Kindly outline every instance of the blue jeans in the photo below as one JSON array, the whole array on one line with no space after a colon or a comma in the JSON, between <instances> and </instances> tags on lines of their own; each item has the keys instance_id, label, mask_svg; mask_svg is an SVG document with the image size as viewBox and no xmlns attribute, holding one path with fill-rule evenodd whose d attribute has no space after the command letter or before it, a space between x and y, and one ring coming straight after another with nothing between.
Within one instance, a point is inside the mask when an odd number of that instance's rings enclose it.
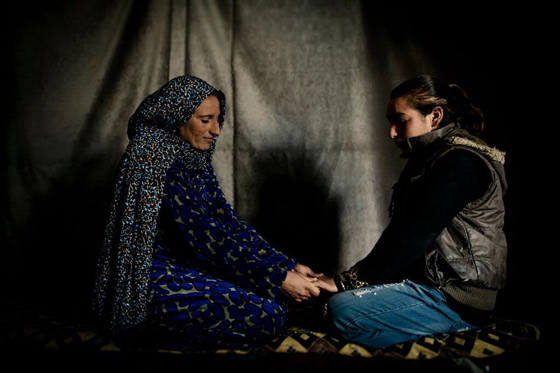
<instances>
[{"instance_id":1,"label":"blue jeans","mask_svg":"<svg viewBox=\"0 0 560 373\"><path fill-rule=\"evenodd\" d=\"M477 327L462 320L460 316L448 306L444 293L435 287L417 284L408 280L399 283L371 286L347 291L335 294L327 302L327 319L343 338L361 345L374 348L381 348L394 344L417 339L423 336L439 334L446 334L471 329Z\"/></svg>"}]
</instances>

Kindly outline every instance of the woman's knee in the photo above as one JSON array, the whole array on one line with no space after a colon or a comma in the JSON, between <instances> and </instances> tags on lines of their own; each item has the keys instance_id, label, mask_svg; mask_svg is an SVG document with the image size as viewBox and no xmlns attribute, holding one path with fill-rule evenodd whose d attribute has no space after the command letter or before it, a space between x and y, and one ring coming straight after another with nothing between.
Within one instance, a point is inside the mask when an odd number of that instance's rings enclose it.
<instances>
[{"instance_id":1,"label":"woman's knee","mask_svg":"<svg viewBox=\"0 0 560 373\"><path fill-rule=\"evenodd\" d=\"M287 317L287 305L280 303L273 299L262 299L262 303L259 305L249 304L245 306L245 310L248 314L247 321L251 324L261 328L264 333L272 335L276 335L285 324Z\"/></svg>"},{"instance_id":2,"label":"woman's knee","mask_svg":"<svg viewBox=\"0 0 560 373\"><path fill-rule=\"evenodd\" d=\"M326 307L325 317L327 325L328 325L343 333L348 329L350 322L351 309L354 305L351 293L347 291L335 294L328 299Z\"/></svg>"}]
</instances>

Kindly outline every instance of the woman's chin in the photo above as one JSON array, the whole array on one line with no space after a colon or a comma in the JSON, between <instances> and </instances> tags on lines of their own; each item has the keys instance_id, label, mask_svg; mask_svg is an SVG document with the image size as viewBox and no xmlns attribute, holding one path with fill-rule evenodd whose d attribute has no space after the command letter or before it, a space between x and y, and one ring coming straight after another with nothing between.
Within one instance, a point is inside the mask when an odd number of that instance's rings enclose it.
<instances>
[{"instance_id":1,"label":"woman's chin","mask_svg":"<svg viewBox=\"0 0 560 373\"><path fill-rule=\"evenodd\" d=\"M208 151L210 149L211 145L211 143L203 143L201 144L194 144L196 145L191 144L191 146L197 150L202 151Z\"/></svg>"}]
</instances>

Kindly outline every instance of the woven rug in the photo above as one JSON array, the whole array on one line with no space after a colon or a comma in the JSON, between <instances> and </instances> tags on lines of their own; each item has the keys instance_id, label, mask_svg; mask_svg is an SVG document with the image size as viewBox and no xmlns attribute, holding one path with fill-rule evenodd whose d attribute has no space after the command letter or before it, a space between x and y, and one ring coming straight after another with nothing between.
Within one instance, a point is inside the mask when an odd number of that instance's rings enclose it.
<instances>
[{"instance_id":1,"label":"woven rug","mask_svg":"<svg viewBox=\"0 0 560 373\"><path fill-rule=\"evenodd\" d=\"M424 337L416 341L398 344L382 349L371 349L341 339L325 333L293 327L286 330L266 345L257 347L249 351L238 351L238 353L258 352L260 351L282 353L300 353L339 354L348 356L371 357L379 356L409 359L430 359L438 357L451 357L464 356L478 358L500 355L507 350L519 347L521 343L533 342L539 340L539 330L533 325L516 321L508 321L504 320L490 325L484 328L450 335L435 337Z\"/></svg>"},{"instance_id":2,"label":"woven rug","mask_svg":"<svg viewBox=\"0 0 560 373\"><path fill-rule=\"evenodd\" d=\"M261 354L306 354L337 355L368 358L377 357L385 357L414 360L434 359L440 357L461 357L484 358L500 355L506 351L520 348L524 345L534 343L539 340L540 332L537 327L529 323L511 320L500 320L483 328L454 334L420 338L419 340L398 344L382 349L371 349L341 339L320 329L317 325L307 328L295 324L301 324L301 319L291 323L276 337L264 345L242 350L220 349L211 352L217 354L256 355ZM76 321L60 321L11 302L2 308L0 315L0 343L4 346L32 349L74 351L122 351L121 347L112 339L95 330L90 323ZM161 349L156 352L163 354L192 354L198 352Z\"/></svg>"}]
</instances>

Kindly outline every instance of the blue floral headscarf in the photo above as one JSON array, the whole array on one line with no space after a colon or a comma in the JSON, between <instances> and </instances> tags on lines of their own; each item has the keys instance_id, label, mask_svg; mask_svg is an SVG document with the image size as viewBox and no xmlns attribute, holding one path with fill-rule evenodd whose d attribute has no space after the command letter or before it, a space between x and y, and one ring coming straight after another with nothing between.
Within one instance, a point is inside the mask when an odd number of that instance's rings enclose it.
<instances>
[{"instance_id":1,"label":"blue floral headscarf","mask_svg":"<svg viewBox=\"0 0 560 373\"><path fill-rule=\"evenodd\" d=\"M216 138L207 151L197 150L176 134L178 128L187 122L202 102L210 95L218 96L220 104L219 124L222 129L225 112L225 97L223 93L197 77L181 76L172 80L144 99L130 119L128 125L128 134L130 141L120 162L110 211L98 264L94 291L93 308L98 315L108 317L110 329L114 332L139 324L146 319L149 275L152 262L153 247L163 190L165 174L174 161L180 157L184 158L189 169L202 169L210 164L216 144Z\"/></svg>"}]
</instances>

